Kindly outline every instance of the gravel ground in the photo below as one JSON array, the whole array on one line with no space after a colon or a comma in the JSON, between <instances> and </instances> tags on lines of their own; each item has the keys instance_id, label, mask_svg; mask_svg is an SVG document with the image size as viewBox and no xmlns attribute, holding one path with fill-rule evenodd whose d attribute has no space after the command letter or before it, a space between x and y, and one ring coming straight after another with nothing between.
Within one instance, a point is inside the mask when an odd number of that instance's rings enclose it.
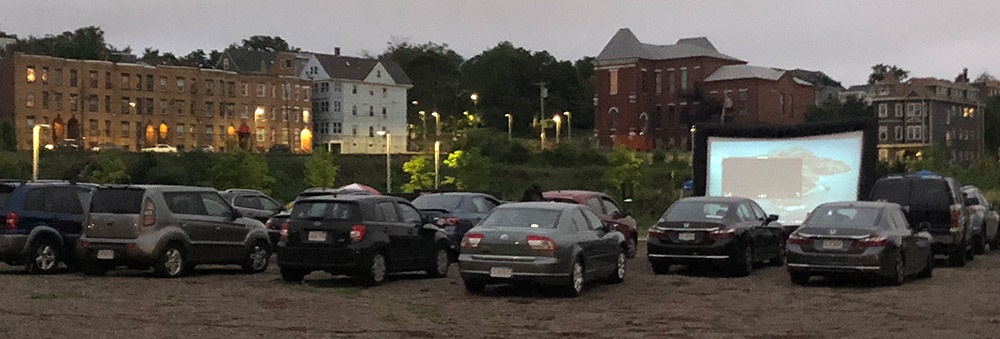
<instances>
[{"instance_id":1,"label":"gravel ground","mask_svg":"<svg viewBox=\"0 0 1000 339\"><path fill-rule=\"evenodd\" d=\"M965 268L937 268L932 279L910 281L902 287L886 287L860 280L815 281L808 287L793 286L783 268L763 267L748 277L732 278L712 270L681 270L669 275L654 276L643 257L630 261L627 280L621 285L591 284L580 298L566 299L532 288L495 287L483 295L466 294L455 266L446 279L429 279L417 274L395 276L383 286L365 289L350 279L314 272L304 284L283 284L274 265L264 274L242 275L236 267L199 267L194 276L177 279L155 279L150 272L117 271L95 278L69 273L46 276L27 276L20 267L0 266L0 338L274 338L517 337L532 335L543 338L563 337L778 338L848 337L973 338L1000 337L1000 252L978 257Z\"/></svg>"}]
</instances>

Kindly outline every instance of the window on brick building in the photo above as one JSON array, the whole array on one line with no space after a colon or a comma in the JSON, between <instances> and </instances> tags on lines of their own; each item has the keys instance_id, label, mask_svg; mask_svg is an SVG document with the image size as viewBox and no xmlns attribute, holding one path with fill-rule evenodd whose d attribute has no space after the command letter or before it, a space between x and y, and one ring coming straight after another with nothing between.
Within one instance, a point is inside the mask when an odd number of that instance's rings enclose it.
<instances>
[{"instance_id":1,"label":"window on brick building","mask_svg":"<svg viewBox=\"0 0 1000 339\"><path fill-rule=\"evenodd\" d=\"M659 96L662 92L662 74L660 70L656 70L655 75L655 94Z\"/></svg>"},{"instance_id":2,"label":"window on brick building","mask_svg":"<svg viewBox=\"0 0 1000 339\"><path fill-rule=\"evenodd\" d=\"M669 69L671 70L668 70L668 81L670 95L676 93L676 77L675 72L673 69Z\"/></svg>"},{"instance_id":3,"label":"window on brick building","mask_svg":"<svg viewBox=\"0 0 1000 339\"><path fill-rule=\"evenodd\" d=\"M90 88L98 88L99 79L98 78L98 72L96 71L89 71L88 73L89 85Z\"/></svg>"},{"instance_id":4,"label":"window on brick building","mask_svg":"<svg viewBox=\"0 0 1000 339\"><path fill-rule=\"evenodd\" d=\"M680 86L682 91L686 91L688 88L688 71L686 67L681 67L683 68L680 68L681 75L680 76Z\"/></svg>"},{"instance_id":5,"label":"window on brick building","mask_svg":"<svg viewBox=\"0 0 1000 339\"><path fill-rule=\"evenodd\" d=\"M878 115L880 118L884 118L888 117L888 105L885 103L880 103L878 106Z\"/></svg>"},{"instance_id":6,"label":"window on brick building","mask_svg":"<svg viewBox=\"0 0 1000 339\"><path fill-rule=\"evenodd\" d=\"M29 83L34 83L36 80L36 72L34 66L28 66L26 70L26 82Z\"/></svg>"},{"instance_id":7,"label":"window on brick building","mask_svg":"<svg viewBox=\"0 0 1000 339\"><path fill-rule=\"evenodd\" d=\"M616 69L612 69L610 70L609 71L609 95L616 95L618 92L618 70Z\"/></svg>"},{"instance_id":8,"label":"window on brick building","mask_svg":"<svg viewBox=\"0 0 1000 339\"><path fill-rule=\"evenodd\" d=\"M645 70L641 70L640 75L640 92L644 94L648 92L647 90L647 86L648 80L647 82L648 72Z\"/></svg>"},{"instance_id":9,"label":"window on brick building","mask_svg":"<svg viewBox=\"0 0 1000 339\"><path fill-rule=\"evenodd\" d=\"M179 92L184 92L185 90L185 78L178 77L176 80L176 85L178 93Z\"/></svg>"},{"instance_id":10,"label":"window on brick building","mask_svg":"<svg viewBox=\"0 0 1000 339\"><path fill-rule=\"evenodd\" d=\"M77 87L78 83L78 71L74 69L70 69L70 87Z\"/></svg>"},{"instance_id":11,"label":"window on brick building","mask_svg":"<svg viewBox=\"0 0 1000 339\"><path fill-rule=\"evenodd\" d=\"M26 107L35 107L35 97L34 92L28 92L26 95Z\"/></svg>"},{"instance_id":12,"label":"window on brick building","mask_svg":"<svg viewBox=\"0 0 1000 339\"><path fill-rule=\"evenodd\" d=\"M878 133L878 135L879 141L887 141L888 139L888 126L879 126Z\"/></svg>"},{"instance_id":13,"label":"window on brick building","mask_svg":"<svg viewBox=\"0 0 1000 339\"><path fill-rule=\"evenodd\" d=\"M904 130L902 126L896 126L895 129L895 140L900 142L904 140L904 136L903 132Z\"/></svg>"},{"instance_id":14,"label":"window on brick building","mask_svg":"<svg viewBox=\"0 0 1000 339\"><path fill-rule=\"evenodd\" d=\"M618 112L617 108L612 108L609 110L610 126L610 130L613 131L617 131L618 127L619 112Z\"/></svg>"},{"instance_id":15,"label":"window on brick building","mask_svg":"<svg viewBox=\"0 0 1000 339\"><path fill-rule=\"evenodd\" d=\"M105 113L111 113L112 111L112 101L110 96L105 96L105 101L104 99L105 105Z\"/></svg>"}]
</instances>

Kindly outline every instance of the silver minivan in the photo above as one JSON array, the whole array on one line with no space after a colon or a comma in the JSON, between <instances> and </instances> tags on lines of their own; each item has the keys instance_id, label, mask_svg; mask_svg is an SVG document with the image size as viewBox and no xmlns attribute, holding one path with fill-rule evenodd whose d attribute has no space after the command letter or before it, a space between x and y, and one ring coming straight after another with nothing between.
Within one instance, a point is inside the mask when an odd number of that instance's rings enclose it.
<instances>
[{"instance_id":1,"label":"silver minivan","mask_svg":"<svg viewBox=\"0 0 1000 339\"><path fill-rule=\"evenodd\" d=\"M107 270L120 266L126 266L133 269L147 269L152 267L157 275L163 277L178 277L190 272L197 264L239 264L247 274L266 271L272 247L268 239L266 230L260 221L244 217L224 200L215 189L199 187L148 185L130 185L125 186L103 186L96 189L90 205L90 212L77 248L82 270L87 275L103 275Z\"/></svg>"}]
</instances>

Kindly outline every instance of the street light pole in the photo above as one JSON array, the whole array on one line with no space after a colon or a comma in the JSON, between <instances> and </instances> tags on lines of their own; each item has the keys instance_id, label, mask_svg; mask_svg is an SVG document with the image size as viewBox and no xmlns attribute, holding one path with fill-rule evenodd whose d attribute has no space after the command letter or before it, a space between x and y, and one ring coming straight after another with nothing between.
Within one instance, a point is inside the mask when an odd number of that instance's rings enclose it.
<instances>
[{"instance_id":1,"label":"street light pole","mask_svg":"<svg viewBox=\"0 0 1000 339\"><path fill-rule=\"evenodd\" d=\"M434 148L434 184L435 190L439 190L439 177L440 155L440 141L435 141Z\"/></svg>"},{"instance_id":2,"label":"street light pole","mask_svg":"<svg viewBox=\"0 0 1000 339\"><path fill-rule=\"evenodd\" d=\"M507 113L509 114L505 114L506 119L507 117L508 123L508 140L511 140L512 138L512 122L513 118L511 114Z\"/></svg>"},{"instance_id":3,"label":"street light pole","mask_svg":"<svg viewBox=\"0 0 1000 339\"><path fill-rule=\"evenodd\" d=\"M392 193L391 186L391 155L390 151L391 143L391 134L384 131L379 131L376 133L380 136L385 136L386 142L386 171L387 169L386 178L386 193Z\"/></svg>"},{"instance_id":4,"label":"street light pole","mask_svg":"<svg viewBox=\"0 0 1000 339\"><path fill-rule=\"evenodd\" d=\"M556 144L558 144L560 140L561 120L560 115L556 114L552 119L555 123L556 125Z\"/></svg>"},{"instance_id":5,"label":"street light pole","mask_svg":"<svg viewBox=\"0 0 1000 339\"><path fill-rule=\"evenodd\" d=\"M426 141L426 120L425 111L420 111L418 112L421 122L422 120L422 137L423 141Z\"/></svg>"},{"instance_id":6,"label":"street light pole","mask_svg":"<svg viewBox=\"0 0 1000 339\"><path fill-rule=\"evenodd\" d=\"M38 164L40 141L40 132L41 128L47 128L50 126L46 124L35 124L32 129L33 154L32 173L32 181L38 181L38 172L39 174Z\"/></svg>"},{"instance_id":7,"label":"street light pole","mask_svg":"<svg viewBox=\"0 0 1000 339\"><path fill-rule=\"evenodd\" d=\"M435 119L436 134L436 139L440 139L441 132L440 125L440 114L436 111L431 114Z\"/></svg>"},{"instance_id":8,"label":"street light pole","mask_svg":"<svg viewBox=\"0 0 1000 339\"><path fill-rule=\"evenodd\" d=\"M569 111L565 111L564 114L566 117L568 129L568 139L571 140L572 138L572 129L571 118L571 114Z\"/></svg>"}]
</instances>

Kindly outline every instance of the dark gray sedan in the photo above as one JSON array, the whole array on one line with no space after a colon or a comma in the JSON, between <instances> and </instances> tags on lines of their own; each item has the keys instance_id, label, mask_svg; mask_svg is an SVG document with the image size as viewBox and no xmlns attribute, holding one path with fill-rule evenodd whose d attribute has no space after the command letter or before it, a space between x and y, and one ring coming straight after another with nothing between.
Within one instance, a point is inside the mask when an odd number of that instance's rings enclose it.
<instances>
[{"instance_id":1,"label":"dark gray sedan","mask_svg":"<svg viewBox=\"0 0 1000 339\"><path fill-rule=\"evenodd\" d=\"M926 222L915 226L910 226L899 205L885 202L836 202L817 206L800 228L791 234L787 242L787 268L792 282L796 284L806 284L812 275L851 274L874 275L893 285L902 284L908 276L931 277L934 259L931 249L932 237L926 230L928 226Z\"/></svg>"},{"instance_id":2,"label":"dark gray sedan","mask_svg":"<svg viewBox=\"0 0 1000 339\"><path fill-rule=\"evenodd\" d=\"M508 283L527 282L558 286L566 296L578 296L587 281L606 279L614 283L622 282L625 275L626 242L623 235L606 225L586 206L566 203L546 202L527 202L502 205L495 209L463 237L459 262L462 277L467 290L473 293L482 292L488 283Z\"/></svg>"}]
</instances>

